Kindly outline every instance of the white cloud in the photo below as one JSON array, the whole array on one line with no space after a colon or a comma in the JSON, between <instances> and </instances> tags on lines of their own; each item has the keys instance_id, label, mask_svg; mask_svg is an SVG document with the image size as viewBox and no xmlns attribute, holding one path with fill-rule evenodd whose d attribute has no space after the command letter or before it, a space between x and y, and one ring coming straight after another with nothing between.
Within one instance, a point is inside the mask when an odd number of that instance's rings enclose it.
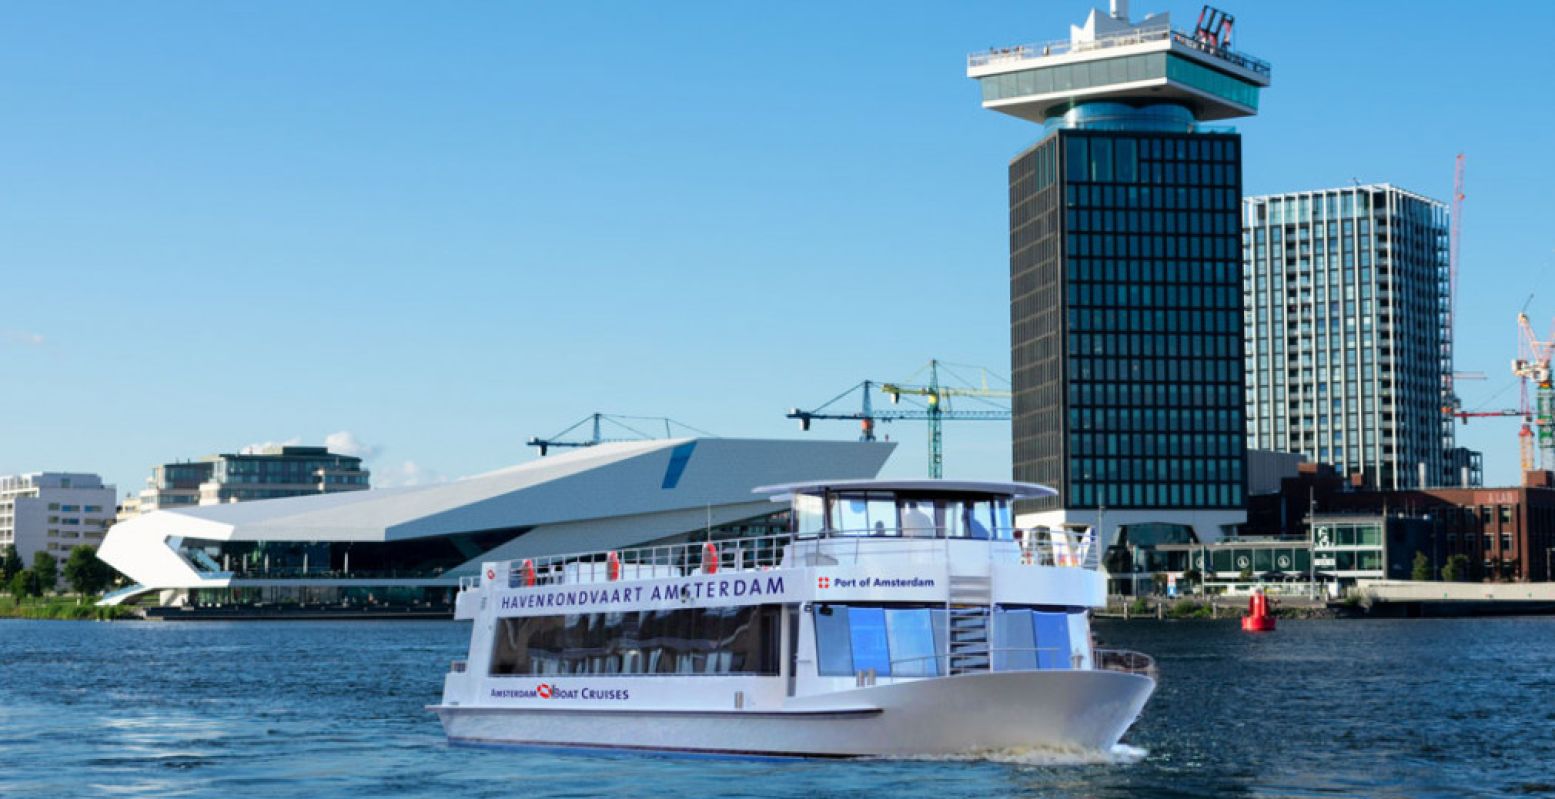
<instances>
[{"instance_id":1,"label":"white cloud","mask_svg":"<svg viewBox=\"0 0 1555 799\"><path fill-rule=\"evenodd\" d=\"M447 478L434 470L422 466L413 461L407 460L398 465L381 468L373 468L372 483L380 487L397 487L426 485L447 482Z\"/></svg>"},{"instance_id":2,"label":"white cloud","mask_svg":"<svg viewBox=\"0 0 1555 799\"><path fill-rule=\"evenodd\" d=\"M240 450L240 454L257 454L268 448L284 446L294 446L302 444L301 437L295 436L283 441L269 441L249 444Z\"/></svg>"},{"instance_id":3,"label":"white cloud","mask_svg":"<svg viewBox=\"0 0 1555 799\"><path fill-rule=\"evenodd\" d=\"M358 457L364 460L373 460L380 452L380 448L362 441L353 433L349 431L339 431L328 435L325 439L325 445L330 452Z\"/></svg>"},{"instance_id":4,"label":"white cloud","mask_svg":"<svg viewBox=\"0 0 1555 799\"><path fill-rule=\"evenodd\" d=\"M1 335L7 342L29 346L41 346L46 343L46 339L44 335L39 333L20 331L4 331Z\"/></svg>"}]
</instances>

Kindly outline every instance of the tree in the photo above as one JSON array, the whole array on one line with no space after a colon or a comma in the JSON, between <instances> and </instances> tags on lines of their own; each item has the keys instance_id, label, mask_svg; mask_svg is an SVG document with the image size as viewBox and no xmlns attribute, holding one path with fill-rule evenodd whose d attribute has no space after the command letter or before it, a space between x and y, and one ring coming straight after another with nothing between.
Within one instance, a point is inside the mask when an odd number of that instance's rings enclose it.
<instances>
[{"instance_id":1,"label":"tree","mask_svg":"<svg viewBox=\"0 0 1555 799\"><path fill-rule=\"evenodd\" d=\"M8 585L15 575L24 569L24 564L14 544L9 544L0 549L0 584Z\"/></svg>"},{"instance_id":2,"label":"tree","mask_svg":"<svg viewBox=\"0 0 1555 799\"><path fill-rule=\"evenodd\" d=\"M64 578L78 594L98 594L109 584L113 576L112 569L96 557L95 547L83 544L73 547L70 551L63 569Z\"/></svg>"},{"instance_id":3,"label":"tree","mask_svg":"<svg viewBox=\"0 0 1555 799\"><path fill-rule=\"evenodd\" d=\"M42 589L35 572L28 569L24 569L14 574L8 585L9 592L18 600L31 596L42 596Z\"/></svg>"},{"instance_id":4,"label":"tree","mask_svg":"<svg viewBox=\"0 0 1555 799\"><path fill-rule=\"evenodd\" d=\"M1433 579L1431 565L1428 558L1424 552L1417 552L1413 561L1412 568L1411 579L1415 581L1428 581Z\"/></svg>"},{"instance_id":5,"label":"tree","mask_svg":"<svg viewBox=\"0 0 1555 799\"><path fill-rule=\"evenodd\" d=\"M46 552L42 551L35 553L31 570L35 575L40 587L39 595L54 590L58 581L58 563L55 558Z\"/></svg>"},{"instance_id":6,"label":"tree","mask_svg":"<svg viewBox=\"0 0 1555 799\"><path fill-rule=\"evenodd\" d=\"M1449 557L1441 571L1442 580L1452 582L1468 580L1468 572L1469 562L1466 556L1460 554Z\"/></svg>"}]
</instances>

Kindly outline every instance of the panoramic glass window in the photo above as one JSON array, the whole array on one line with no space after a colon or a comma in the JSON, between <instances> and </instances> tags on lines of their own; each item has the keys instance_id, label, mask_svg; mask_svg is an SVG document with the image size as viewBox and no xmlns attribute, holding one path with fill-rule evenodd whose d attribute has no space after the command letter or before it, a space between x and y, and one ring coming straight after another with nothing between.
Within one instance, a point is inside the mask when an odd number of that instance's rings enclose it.
<instances>
[{"instance_id":1,"label":"panoramic glass window","mask_svg":"<svg viewBox=\"0 0 1555 799\"><path fill-rule=\"evenodd\" d=\"M940 654L945 651L946 611L934 608L887 608L875 606L818 605L815 609L816 641L819 673L826 676L850 676L872 668L878 676L936 676L945 673Z\"/></svg>"},{"instance_id":2,"label":"panoramic glass window","mask_svg":"<svg viewBox=\"0 0 1555 799\"><path fill-rule=\"evenodd\" d=\"M490 669L493 676L572 674L619 675L652 674L743 674L774 675L778 673L778 608L772 605L505 618L498 622Z\"/></svg>"}]
</instances>

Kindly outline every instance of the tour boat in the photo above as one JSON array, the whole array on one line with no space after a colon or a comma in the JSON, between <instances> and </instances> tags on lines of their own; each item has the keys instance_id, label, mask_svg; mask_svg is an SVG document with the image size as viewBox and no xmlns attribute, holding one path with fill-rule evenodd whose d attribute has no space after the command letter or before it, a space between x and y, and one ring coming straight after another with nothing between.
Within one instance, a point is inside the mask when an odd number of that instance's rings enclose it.
<instances>
[{"instance_id":1,"label":"tour boat","mask_svg":"<svg viewBox=\"0 0 1555 799\"><path fill-rule=\"evenodd\" d=\"M1088 609L1105 605L1105 579L1091 530L1014 529L1009 520L1013 500L1052 495L1050 488L1026 483L849 480L772 486L756 490L789 505L789 533L751 538L699 541L485 563L480 576L464 580L456 600L456 618L474 621L468 660L454 662L435 710L451 743L635 750L766 757L933 756L1031 748L1108 754L1138 716L1156 686L1154 663L1144 654L1094 648Z\"/></svg>"}]
</instances>

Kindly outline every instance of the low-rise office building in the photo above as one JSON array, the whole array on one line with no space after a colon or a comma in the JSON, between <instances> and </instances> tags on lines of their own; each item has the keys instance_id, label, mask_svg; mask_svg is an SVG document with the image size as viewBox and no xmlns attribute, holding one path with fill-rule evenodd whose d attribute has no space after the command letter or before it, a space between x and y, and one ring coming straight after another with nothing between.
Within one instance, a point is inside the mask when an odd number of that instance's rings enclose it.
<instances>
[{"instance_id":1,"label":"low-rise office building","mask_svg":"<svg viewBox=\"0 0 1555 799\"><path fill-rule=\"evenodd\" d=\"M69 551L79 545L99 546L114 519L116 489L113 485L104 485L99 475L85 473L38 472L0 477L0 547L14 544L25 566L30 567L37 552L46 552L62 565Z\"/></svg>"},{"instance_id":2,"label":"low-rise office building","mask_svg":"<svg viewBox=\"0 0 1555 799\"><path fill-rule=\"evenodd\" d=\"M1198 580L1213 591L1242 590L1257 586L1305 594L1336 594L1363 580L1411 580L1416 555L1423 552L1431 564L1442 564L1445 556L1432 535L1433 526L1431 518L1375 513L1329 513L1312 516L1309 535L1296 535L1228 538L1212 543L1166 543L1130 552L1125 562L1128 572L1114 576L1114 592L1136 594L1157 589L1161 580L1180 587Z\"/></svg>"},{"instance_id":3,"label":"low-rise office building","mask_svg":"<svg viewBox=\"0 0 1555 799\"><path fill-rule=\"evenodd\" d=\"M1475 581L1550 581L1555 575L1555 479L1545 470L1526 473L1523 485L1491 488L1431 488L1419 490L1377 491L1338 476L1330 469L1303 464L1300 474L1285 481L1280 493L1250 497L1249 520L1243 534L1308 535L1307 516L1340 513L1414 517L1426 524L1427 544L1422 548L1433 556L1433 575L1437 577L1449 558L1461 555L1466 561L1466 573L1460 577Z\"/></svg>"},{"instance_id":4,"label":"low-rise office building","mask_svg":"<svg viewBox=\"0 0 1555 799\"><path fill-rule=\"evenodd\" d=\"M169 463L154 467L145 487L137 496L126 498L119 508L119 521L153 511L263 499L367 490L371 473L363 467L361 458L330 452L325 447L281 445L264 447L251 452L216 454L194 461Z\"/></svg>"}]
</instances>

